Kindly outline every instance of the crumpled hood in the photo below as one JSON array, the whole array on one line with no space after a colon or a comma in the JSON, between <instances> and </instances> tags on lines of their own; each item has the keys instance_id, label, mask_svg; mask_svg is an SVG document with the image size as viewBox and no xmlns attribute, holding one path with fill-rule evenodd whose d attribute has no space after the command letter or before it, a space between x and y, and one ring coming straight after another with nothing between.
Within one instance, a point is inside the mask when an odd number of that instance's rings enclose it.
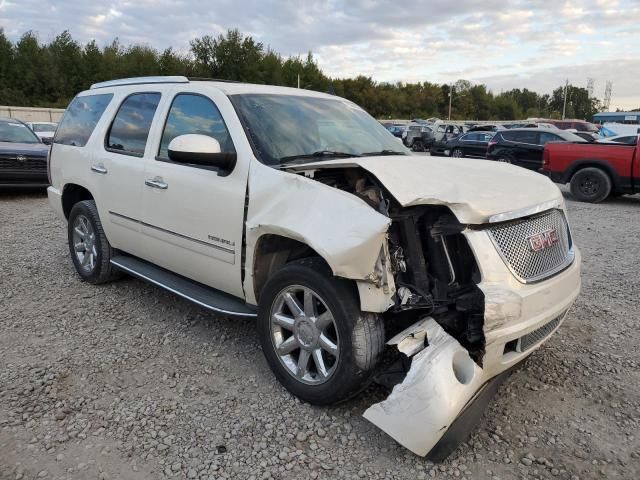
<instances>
[{"instance_id":1,"label":"crumpled hood","mask_svg":"<svg viewBox=\"0 0 640 480\"><path fill-rule=\"evenodd\" d=\"M383 156L337 159L292 166L288 169L294 171L331 168L360 167L368 171L376 177L403 207L428 204L448 206L462 224L486 224L492 216L536 207L541 204L562 206L563 200L561 192L550 180L541 174L508 164L485 160L410 155L406 156Z\"/></svg>"}]
</instances>

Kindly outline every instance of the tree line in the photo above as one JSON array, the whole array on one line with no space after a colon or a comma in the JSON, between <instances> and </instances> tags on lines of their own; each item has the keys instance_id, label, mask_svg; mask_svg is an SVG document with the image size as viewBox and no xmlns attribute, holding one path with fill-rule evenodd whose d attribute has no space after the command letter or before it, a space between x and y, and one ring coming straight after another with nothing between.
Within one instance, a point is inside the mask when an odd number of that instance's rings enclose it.
<instances>
[{"instance_id":1,"label":"tree line","mask_svg":"<svg viewBox=\"0 0 640 480\"><path fill-rule=\"evenodd\" d=\"M52 107L65 107L75 94L88 88L92 83L123 77L162 75L184 75L190 77L202 77L295 87L327 92L347 98L359 104L377 118L448 118L450 93L452 119L511 120L532 117L560 118L564 105L564 86L560 86L550 94L541 94L525 89L514 89L495 94L482 84L474 84L466 80L459 80L452 85L439 84L426 81L419 83L399 82L395 83L377 82L364 74L351 78L332 78L323 73L311 52L306 56L285 57L237 30L228 30L225 35L199 37L191 41L189 53L183 54L170 48L160 51L146 45L122 45L118 39L101 48L94 39L83 45L74 39L68 31L64 31L48 43L42 43L33 31L25 32L18 41L12 42L0 27L0 105ZM588 119L599 110L600 105L597 99L590 97L586 89L570 85L567 89L566 117Z\"/></svg>"}]
</instances>

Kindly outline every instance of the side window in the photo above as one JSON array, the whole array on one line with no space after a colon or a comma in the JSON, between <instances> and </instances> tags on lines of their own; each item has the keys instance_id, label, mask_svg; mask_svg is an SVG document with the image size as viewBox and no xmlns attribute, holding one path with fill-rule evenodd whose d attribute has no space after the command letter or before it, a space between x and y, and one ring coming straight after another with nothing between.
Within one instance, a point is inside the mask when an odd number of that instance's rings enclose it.
<instances>
[{"instance_id":1,"label":"side window","mask_svg":"<svg viewBox=\"0 0 640 480\"><path fill-rule=\"evenodd\" d=\"M66 110L62 121L58 127L54 139L54 143L81 147L85 146L99 120L113 97L113 94L99 94L76 97L71 103Z\"/></svg>"},{"instance_id":2,"label":"side window","mask_svg":"<svg viewBox=\"0 0 640 480\"><path fill-rule=\"evenodd\" d=\"M482 136L481 141L485 142L489 142L493 137L495 135L488 133L487 133Z\"/></svg>"},{"instance_id":3,"label":"side window","mask_svg":"<svg viewBox=\"0 0 640 480\"><path fill-rule=\"evenodd\" d=\"M529 131L523 131L521 132L517 132L513 141L521 143L534 144L536 144L537 136L537 132Z\"/></svg>"},{"instance_id":4,"label":"side window","mask_svg":"<svg viewBox=\"0 0 640 480\"><path fill-rule=\"evenodd\" d=\"M106 148L117 153L121 153L136 156L143 156L152 121L157 107L161 97L161 93L137 93L127 97L121 105L114 119L107 136L106 144Z\"/></svg>"},{"instance_id":5,"label":"side window","mask_svg":"<svg viewBox=\"0 0 640 480\"><path fill-rule=\"evenodd\" d=\"M470 133L465 135L460 139L467 141L477 141L478 139L478 134L474 133Z\"/></svg>"},{"instance_id":6,"label":"side window","mask_svg":"<svg viewBox=\"0 0 640 480\"><path fill-rule=\"evenodd\" d=\"M174 99L168 114L158 154L158 160L168 160L168 145L175 137L186 134L199 134L209 136L217 140L223 153L234 153L235 149L225 123L216 105L209 99L203 96L195 94L178 94Z\"/></svg>"},{"instance_id":7,"label":"side window","mask_svg":"<svg viewBox=\"0 0 640 480\"><path fill-rule=\"evenodd\" d=\"M544 132L539 133L540 137L539 143L540 145L544 145L549 142L551 141L555 141L562 140L560 137L552 133Z\"/></svg>"}]
</instances>

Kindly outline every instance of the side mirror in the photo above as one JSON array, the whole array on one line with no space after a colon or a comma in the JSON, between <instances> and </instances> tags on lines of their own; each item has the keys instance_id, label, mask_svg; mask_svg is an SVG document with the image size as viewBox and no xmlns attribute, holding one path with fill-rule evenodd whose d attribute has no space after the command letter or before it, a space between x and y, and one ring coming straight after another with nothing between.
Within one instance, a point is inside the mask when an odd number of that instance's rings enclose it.
<instances>
[{"instance_id":1,"label":"side mirror","mask_svg":"<svg viewBox=\"0 0 640 480\"><path fill-rule=\"evenodd\" d=\"M168 149L169 158L172 162L215 167L228 173L234 168L237 157L235 152L229 153L223 153L217 140L209 136L198 134L186 134L175 137L169 144Z\"/></svg>"}]
</instances>

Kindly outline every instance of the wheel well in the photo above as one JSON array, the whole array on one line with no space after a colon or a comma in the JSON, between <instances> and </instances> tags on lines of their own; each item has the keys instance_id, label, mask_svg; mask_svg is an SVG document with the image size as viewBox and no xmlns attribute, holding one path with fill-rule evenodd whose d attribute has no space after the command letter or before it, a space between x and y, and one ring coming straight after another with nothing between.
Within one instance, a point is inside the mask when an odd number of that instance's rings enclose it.
<instances>
[{"instance_id":1,"label":"wheel well","mask_svg":"<svg viewBox=\"0 0 640 480\"><path fill-rule=\"evenodd\" d=\"M92 194L85 188L79 185L75 184L69 184L64 186L62 197L62 203L64 215L68 219L71 210L75 204L81 201L88 200L93 200Z\"/></svg>"},{"instance_id":2,"label":"wheel well","mask_svg":"<svg viewBox=\"0 0 640 480\"><path fill-rule=\"evenodd\" d=\"M619 178L607 163L596 161L583 161L577 164L576 164L569 174L567 181L570 182L577 173L586 168L595 168L600 170L608 176L611 181L613 191L619 186Z\"/></svg>"},{"instance_id":3,"label":"wheel well","mask_svg":"<svg viewBox=\"0 0 640 480\"><path fill-rule=\"evenodd\" d=\"M257 243L255 250L253 269L254 283L254 291L257 302L259 301L261 291L269 279L280 269L285 265L290 262L304 258L315 257L322 258L315 250L300 241L274 234L267 234L260 237Z\"/></svg>"}]
</instances>

